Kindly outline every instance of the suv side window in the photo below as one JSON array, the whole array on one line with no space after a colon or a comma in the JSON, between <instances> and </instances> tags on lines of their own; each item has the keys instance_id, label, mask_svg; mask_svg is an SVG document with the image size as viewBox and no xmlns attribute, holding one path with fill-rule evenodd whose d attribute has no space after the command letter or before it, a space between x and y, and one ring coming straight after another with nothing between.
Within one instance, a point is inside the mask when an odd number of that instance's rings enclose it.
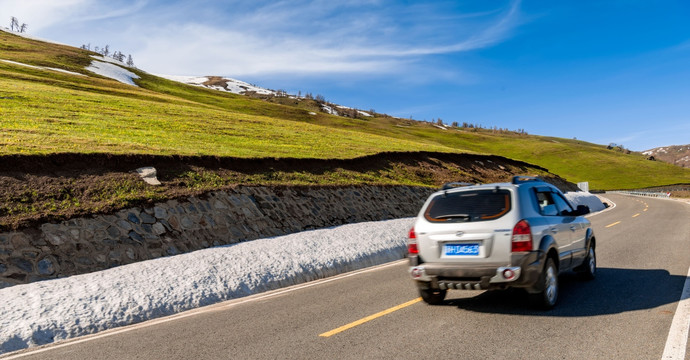
<instances>
[{"instance_id":1,"label":"suv side window","mask_svg":"<svg viewBox=\"0 0 690 360\"><path fill-rule=\"evenodd\" d=\"M558 207L558 214L561 216L570 216L573 211L572 207L568 204L568 203L560 194L554 193L553 192L553 197L557 207Z\"/></svg>"},{"instance_id":2,"label":"suv side window","mask_svg":"<svg viewBox=\"0 0 690 360\"><path fill-rule=\"evenodd\" d=\"M536 196L541 215L546 216L555 216L559 213L558 209L551 192L549 190L545 190L537 189L536 192Z\"/></svg>"}]
</instances>

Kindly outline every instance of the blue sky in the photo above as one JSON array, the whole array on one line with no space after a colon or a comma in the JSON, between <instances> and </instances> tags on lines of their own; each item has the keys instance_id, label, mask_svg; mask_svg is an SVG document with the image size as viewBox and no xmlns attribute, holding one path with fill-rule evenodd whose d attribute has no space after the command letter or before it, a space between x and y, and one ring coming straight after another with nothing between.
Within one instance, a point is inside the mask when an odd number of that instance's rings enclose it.
<instances>
[{"instance_id":1,"label":"blue sky","mask_svg":"<svg viewBox=\"0 0 690 360\"><path fill-rule=\"evenodd\" d=\"M579 1L469 1L301 0L288 1L132 0L0 0L0 22L14 16L28 25L28 34L74 46L89 43L132 54L137 66L147 72L174 75L220 75L239 79L267 88L322 95L330 102L405 118L466 122L491 127L524 129L531 134L575 138L600 144L616 143L638 151L660 146L690 144L690 1L583 0Z\"/></svg>"}]
</instances>

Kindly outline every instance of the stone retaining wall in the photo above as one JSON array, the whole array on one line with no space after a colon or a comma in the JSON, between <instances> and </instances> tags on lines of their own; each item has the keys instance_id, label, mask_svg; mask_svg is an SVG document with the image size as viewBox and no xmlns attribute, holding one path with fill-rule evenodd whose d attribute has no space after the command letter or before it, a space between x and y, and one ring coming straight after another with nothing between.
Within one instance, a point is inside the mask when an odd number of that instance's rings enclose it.
<instances>
[{"instance_id":1,"label":"stone retaining wall","mask_svg":"<svg viewBox=\"0 0 690 360\"><path fill-rule=\"evenodd\" d=\"M152 207L126 209L114 214L74 219L56 224L48 223L39 227L12 232L0 233L0 288L35 281L96 271L134 262L187 252L209 247L355 222L372 221L414 216L432 190L427 188L411 187L358 186L354 187L238 187L231 190L209 193L202 197L186 198L159 203Z\"/></svg>"}]
</instances>

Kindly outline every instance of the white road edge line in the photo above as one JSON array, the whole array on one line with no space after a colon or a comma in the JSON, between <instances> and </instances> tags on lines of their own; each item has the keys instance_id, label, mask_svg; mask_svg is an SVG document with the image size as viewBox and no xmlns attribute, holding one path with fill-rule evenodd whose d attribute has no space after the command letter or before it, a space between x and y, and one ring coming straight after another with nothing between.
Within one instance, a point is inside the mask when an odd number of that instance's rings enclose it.
<instances>
[{"instance_id":1,"label":"white road edge line","mask_svg":"<svg viewBox=\"0 0 690 360\"><path fill-rule=\"evenodd\" d=\"M690 326L690 269L689 269L675 314L673 318L663 355L661 360L684 360L685 356L689 332Z\"/></svg>"},{"instance_id":2,"label":"white road edge line","mask_svg":"<svg viewBox=\"0 0 690 360\"><path fill-rule=\"evenodd\" d=\"M690 268L689 268L679 302L676 309L669 332L662 357L662 360L685 360L687 344L690 330ZM616 207L615 203L611 202L614 205L610 208L591 215L596 215ZM690 205L690 201L685 203Z\"/></svg>"},{"instance_id":3,"label":"white road edge line","mask_svg":"<svg viewBox=\"0 0 690 360\"><path fill-rule=\"evenodd\" d=\"M298 290L311 287L338 280L389 267L395 266L408 261L407 259L402 259L391 262L345 273L326 278L271 291L236 299L229 300L219 303L199 308L189 310L176 314L139 323L113 329L90 335L86 335L78 338L67 339L61 342L57 342L32 349L26 350L21 350L17 353L4 357L0 354L0 360L9 360L16 359L68 346L86 342L123 333L180 319L204 313L226 309L232 307L249 302L262 300Z\"/></svg>"}]
</instances>

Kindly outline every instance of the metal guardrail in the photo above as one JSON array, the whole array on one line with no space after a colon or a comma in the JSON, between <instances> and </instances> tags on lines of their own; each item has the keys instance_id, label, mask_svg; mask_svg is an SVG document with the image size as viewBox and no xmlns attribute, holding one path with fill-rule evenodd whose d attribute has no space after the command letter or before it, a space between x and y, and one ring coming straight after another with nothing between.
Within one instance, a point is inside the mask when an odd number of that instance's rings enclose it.
<instances>
[{"instance_id":1,"label":"metal guardrail","mask_svg":"<svg viewBox=\"0 0 690 360\"><path fill-rule=\"evenodd\" d=\"M639 191L606 191L606 193L623 194L637 196L653 197L658 198L670 198L670 193L664 192Z\"/></svg>"}]
</instances>

